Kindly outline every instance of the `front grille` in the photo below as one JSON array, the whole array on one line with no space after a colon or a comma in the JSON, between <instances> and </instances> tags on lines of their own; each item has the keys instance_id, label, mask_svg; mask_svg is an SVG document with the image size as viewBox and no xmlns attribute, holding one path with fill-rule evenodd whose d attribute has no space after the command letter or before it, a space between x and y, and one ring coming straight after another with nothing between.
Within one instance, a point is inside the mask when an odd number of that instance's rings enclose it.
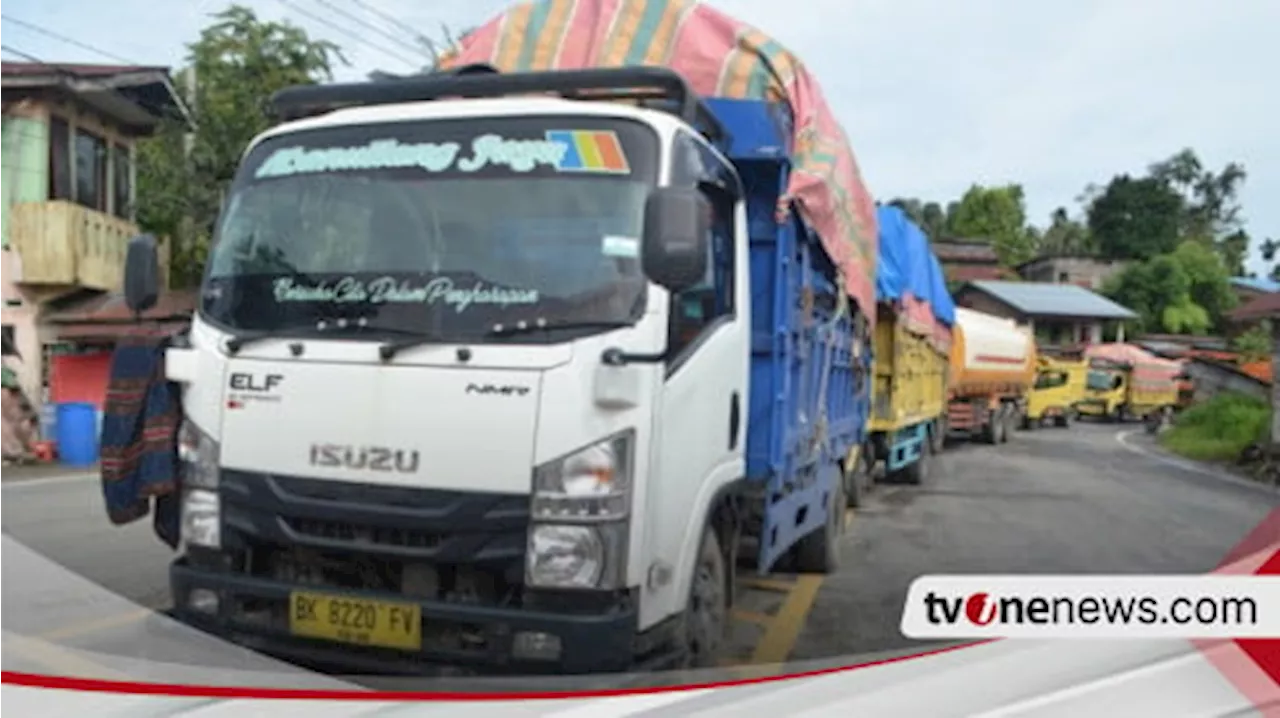
<instances>
[{"instance_id":1,"label":"front grille","mask_svg":"<svg viewBox=\"0 0 1280 718\"><path fill-rule=\"evenodd\" d=\"M528 496L381 486L224 470L221 480L223 515L223 544L237 570L250 575L309 586L393 592L416 598L445 600L488 605L509 605L520 602L528 518Z\"/></svg>"},{"instance_id":2,"label":"front grille","mask_svg":"<svg viewBox=\"0 0 1280 718\"><path fill-rule=\"evenodd\" d=\"M282 519L295 532L300 535L350 543L354 547L364 545L412 548L431 548L439 546L442 539L441 533L391 527L392 528L338 521L286 517Z\"/></svg>"}]
</instances>

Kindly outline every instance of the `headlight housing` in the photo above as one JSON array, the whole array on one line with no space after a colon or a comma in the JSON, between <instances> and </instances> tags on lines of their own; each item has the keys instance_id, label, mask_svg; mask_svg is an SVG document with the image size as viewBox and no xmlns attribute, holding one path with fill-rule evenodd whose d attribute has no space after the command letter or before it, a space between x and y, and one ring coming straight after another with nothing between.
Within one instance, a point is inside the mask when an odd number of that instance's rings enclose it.
<instances>
[{"instance_id":1,"label":"headlight housing","mask_svg":"<svg viewBox=\"0 0 1280 718\"><path fill-rule=\"evenodd\" d=\"M526 584L537 587L569 589L608 589L620 587L625 577L626 544L634 484L633 468L634 430L627 430L534 468L531 516L526 558Z\"/></svg>"},{"instance_id":2,"label":"headlight housing","mask_svg":"<svg viewBox=\"0 0 1280 718\"><path fill-rule=\"evenodd\" d=\"M634 431L628 430L535 468L533 476L533 516L535 521L551 520L574 522L593 522L625 519L629 515L632 492L632 448Z\"/></svg>"},{"instance_id":3,"label":"headlight housing","mask_svg":"<svg viewBox=\"0 0 1280 718\"><path fill-rule=\"evenodd\" d=\"M184 421L178 433L178 448L181 477L181 533L184 543L197 546L216 549L220 547L220 498L218 493L220 448L218 443L189 421Z\"/></svg>"}]
</instances>

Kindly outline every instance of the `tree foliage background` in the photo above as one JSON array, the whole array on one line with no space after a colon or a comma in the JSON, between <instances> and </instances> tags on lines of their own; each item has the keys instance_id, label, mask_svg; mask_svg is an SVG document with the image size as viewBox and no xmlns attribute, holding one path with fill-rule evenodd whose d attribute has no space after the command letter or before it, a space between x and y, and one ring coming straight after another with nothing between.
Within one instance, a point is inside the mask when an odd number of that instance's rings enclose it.
<instances>
[{"instance_id":1,"label":"tree foliage background","mask_svg":"<svg viewBox=\"0 0 1280 718\"><path fill-rule=\"evenodd\" d=\"M144 230L173 239L171 282L175 287L197 284L221 205L223 191L233 178L240 158L254 136L271 126L265 103L274 92L287 86L329 80L337 63L347 63L338 46L310 38L305 31L291 24L262 21L247 7L234 5L218 13L196 41L188 45L187 65L177 74L177 85L194 114L195 128L189 133L177 123L166 124L156 136L138 145L138 221Z\"/></svg>"}]
</instances>

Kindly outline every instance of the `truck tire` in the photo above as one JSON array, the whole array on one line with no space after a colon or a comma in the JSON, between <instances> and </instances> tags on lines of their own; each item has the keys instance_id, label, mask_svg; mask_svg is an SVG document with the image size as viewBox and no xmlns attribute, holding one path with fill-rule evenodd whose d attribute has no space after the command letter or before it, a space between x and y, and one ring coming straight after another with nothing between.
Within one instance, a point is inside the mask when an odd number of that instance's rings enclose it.
<instances>
[{"instance_id":1,"label":"truck tire","mask_svg":"<svg viewBox=\"0 0 1280 718\"><path fill-rule=\"evenodd\" d=\"M1001 413L997 410L988 413L986 419L986 423L983 429L984 439L988 444L996 445L1002 442L1000 434L1003 426Z\"/></svg>"},{"instance_id":2,"label":"truck tire","mask_svg":"<svg viewBox=\"0 0 1280 718\"><path fill-rule=\"evenodd\" d=\"M922 485L927 481L931 472L932 452L931 443L926 441L921 444L921 451L918 460L905 467L900 471L899 483L914 485Z\"/></svg>"},{"instance_id":3,"label":"truck tire","mask_svg":"<svg viewBox=\"0 0 1280 718\"><path fill-rule=\"evenodd\" d=\"M797 543L794 552L794 565L799 573L808 573L828 574L836 572L839 565L839 540L842 533L846 506L843 482L836 482L829 500L828 520L824 526L806 536Z\"/></svg>"},{"instance_id":4,"label":"truck tire","mask_svg":"<svg viewBox=\"0 0 1280 718\"><path fill-rule=\"evenodd\" d=\"M723 646L729 623L729 613L725 556L721 548L719 539L713 527L709 525L705 528L693 570L688 607L686 611L684 645L686 668L704 668L716 666Z\"/></svg>"},{"instance_id":5,"label":"truck tire","mask_svg":"<svg viewBox=\"0 0 1280 718\"><path fill-rule=\"evenodd\" d=\"M856 508L861 505L864 493L868 490L871 484L871 475L872 469L870 457L872 447L866 446L860 450L856 464L852 467L842 467L844 484L844 492L846 507L851 508Z\"/></svg>"},{"instance_id":6,"label":"truck tire","mask_svg":"<svg viewBox=\"0 0 1280 718\"><path fill-rule=\"evenodd\" d=\"M931 424L930 438L932 442L932 453L939 454L945 451L947 435L946 417L940 417Z\"/></svg>"},{"instance_id":7,"label":"truck tire","mask_svg":"<svg viewBox=\"0 0 1280 718\"><path fill-rule=\"evenodd\" d=\"M1021 420L1021 411L1010 405L1005 407L1003 414L1004 416L1001 443L1008 443L1017 430L1017 427Z\"/></svg>"}]
</instances>

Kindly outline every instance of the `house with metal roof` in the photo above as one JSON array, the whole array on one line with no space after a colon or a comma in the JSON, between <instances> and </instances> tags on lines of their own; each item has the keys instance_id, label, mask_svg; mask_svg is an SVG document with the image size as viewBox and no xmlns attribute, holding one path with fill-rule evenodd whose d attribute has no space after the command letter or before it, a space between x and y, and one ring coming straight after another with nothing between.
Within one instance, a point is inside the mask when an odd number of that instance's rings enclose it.
<instances>
[{"instance_id":1,"label":"house with metal roof","mask_svg":"<svg viewBox=\"0 0 1280 718\"><path fill-rule=\"evenodd\" d=\"M1137 319L1135 312L1083 287L1071 284L988 280L968 282L954 294L956 305L1011 319L1032 330L1041 346L1053 346L1100 343L1108 339L1123 341L1124 322ZM1117 326L1115 337L1104 337L1104 329L1110 322Z\"/></svg>"},{"instance_id":2,"label":"house with metal roof","mask_svg":"<svg viewBox=\"0 0 1280 718\"><path fill-rule=\"evenodd\" d=\"M1280 283L1267 278L1239 277L1234 277L1230 280L1232 291L1236 294L1238 305L1243 306L1264 295L1280 293Z\"/></svg>"}]
</instances>

